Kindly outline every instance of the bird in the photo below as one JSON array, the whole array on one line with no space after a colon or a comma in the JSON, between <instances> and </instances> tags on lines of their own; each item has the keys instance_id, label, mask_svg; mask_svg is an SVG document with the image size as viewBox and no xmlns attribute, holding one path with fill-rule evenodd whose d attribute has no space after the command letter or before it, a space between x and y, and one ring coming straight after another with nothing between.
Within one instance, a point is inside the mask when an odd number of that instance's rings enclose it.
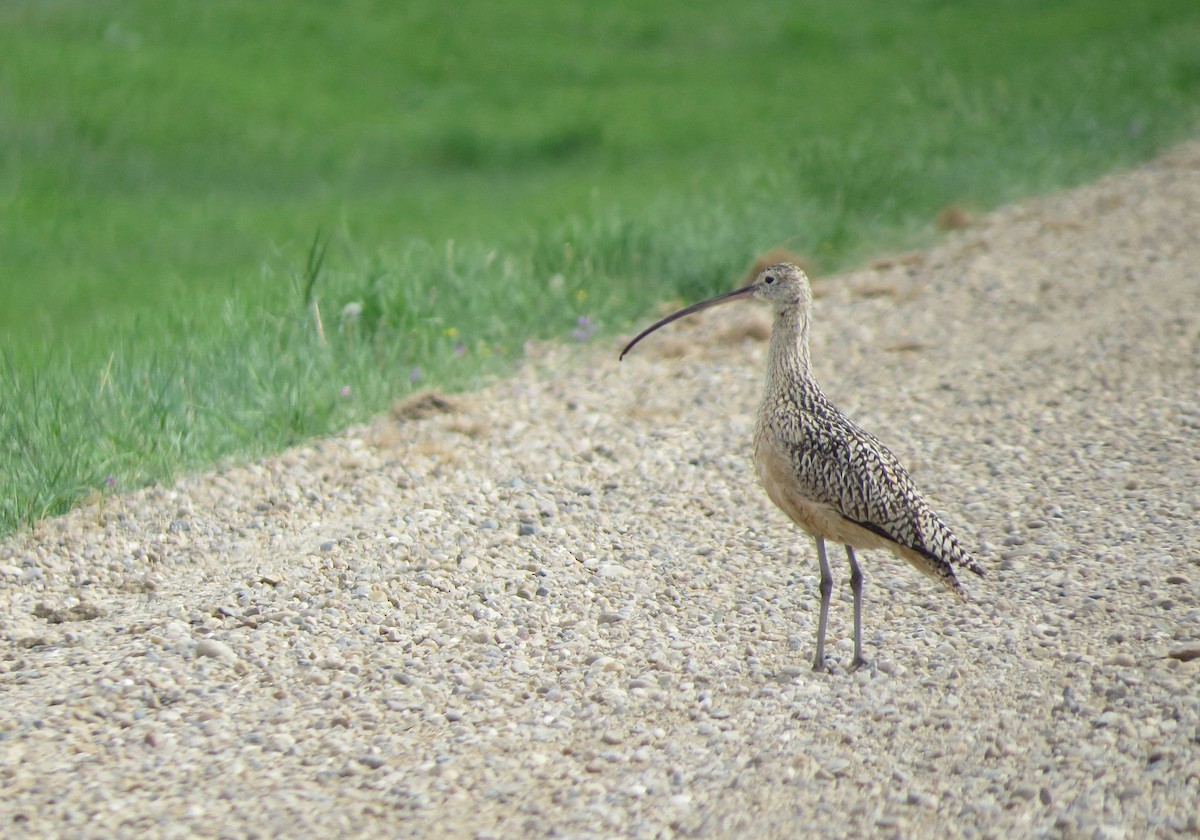
<instances>
[{"instance_id":1,"label":"bird","mask_svg":"<svg viewBox=\"0 0 1200 840\"><path fill-rule=\"evenodd\" d=\"M985 571L926 499L895 455L877 438L852 421L827 398L814 376L808 349L813 294L806 273L792 262L767 265L749 285L678 310L646 328L624 346L620 360L647 335L671 322L710 307L752 298L770 305L773 315L764 387L755 422L753 442L756 473L771 501L815 541L820 571L819 588L820 603L813 671L832 670L825 658L825 640L833 582L826 553L826 541L843 544L847 554L853 598L854 652L850 672L865 664L862 649L862 613L863 575L855 550L887 549L947 588L961 602L968 598L954 571L964 569L982 577Z\"/></svg>"}]
</instances>

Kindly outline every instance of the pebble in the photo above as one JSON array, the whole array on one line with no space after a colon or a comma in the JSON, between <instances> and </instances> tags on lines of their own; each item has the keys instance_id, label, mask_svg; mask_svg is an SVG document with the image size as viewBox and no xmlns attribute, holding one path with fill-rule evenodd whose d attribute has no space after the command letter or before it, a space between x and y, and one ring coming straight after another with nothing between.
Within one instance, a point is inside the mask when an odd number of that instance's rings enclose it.
<instances>
[{"instance_id":1,"label":"pebble","mask_svg":"<svg viewBox=\"0 0 1200 840\"><path fill-rule=\"evenodd\" d=\"M1194 644L1182 645L1171 648L1166 655L1173 659L1185 662L1190 662L1194 660L1200 659L1200 643Z\"/></svg>"},{"instance_id":2,"label":"pebble","mask_svg":"<svg viewBox=\"0 0 1200 840\"><path fill-rule=\"evenodd\" d=\"M197 656L214 658L229 662L237 661L238 657L233 648L224 642L214 638L202 638L196 642L195 652Z\"/></svg>"}]
</instances>

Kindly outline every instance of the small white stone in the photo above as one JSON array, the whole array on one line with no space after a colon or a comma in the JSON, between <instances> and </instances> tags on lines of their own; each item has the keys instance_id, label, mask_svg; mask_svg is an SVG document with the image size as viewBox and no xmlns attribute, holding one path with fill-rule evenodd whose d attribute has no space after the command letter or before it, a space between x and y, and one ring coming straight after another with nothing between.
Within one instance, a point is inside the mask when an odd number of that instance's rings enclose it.
<instances>
[{"instance_id":1,"label":"small white stone","mask_svg":"<svg viewBox=\"0 0 1200 840\"><path fill-rule=\"evenodd\" d=\"M214 658L229 662L234 662L238 660L238 656L232 647L220 640L209 637L205 637L196 642L195 652L197 656Z\"/></svg>"}]
</instances>

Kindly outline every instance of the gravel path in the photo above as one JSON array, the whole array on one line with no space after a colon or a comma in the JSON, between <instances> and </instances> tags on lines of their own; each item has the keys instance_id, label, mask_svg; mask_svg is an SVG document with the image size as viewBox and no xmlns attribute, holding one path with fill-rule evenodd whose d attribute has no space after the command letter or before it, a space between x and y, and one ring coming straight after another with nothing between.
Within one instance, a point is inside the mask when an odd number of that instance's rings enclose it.
<instances>
[{"instance_id":1,"label":"gravel path","mask_svg":"<svg viewBox=\"0 0 1200 840\"><path fill-rule=\"evenodd\" d=\"M519 375L474 394L407 404L391 417L251 466L232 468L81 509L0 544L0 832L6 836L633 836L1165 837L1200 833L1200 143L1191 144L1127 175L995 212L933 250L818 281L812 358L830 398L893 449L989 571L960 606L914 570L878 552L865 553L867 669L849 675L849 592L841 562L830 625L835 674L810 673L816 599L815 552L756 487L748 448L764 358L765 315L751 304L716 310L657 334L619 365L617 344L536 347Z\"/></svg>"}]
</instances>

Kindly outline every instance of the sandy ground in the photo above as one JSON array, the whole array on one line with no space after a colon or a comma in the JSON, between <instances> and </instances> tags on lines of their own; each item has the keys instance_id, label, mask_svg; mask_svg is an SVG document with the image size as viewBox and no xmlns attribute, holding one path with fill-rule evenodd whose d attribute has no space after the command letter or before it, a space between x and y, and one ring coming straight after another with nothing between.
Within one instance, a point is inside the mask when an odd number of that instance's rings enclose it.
<instances>
[{"instance_id":1,"label":"sandy ground","mask_svg":"<svg viewBox=\"0 0 1200 840\"><path fill-rule=\"evenodd\" d=\"M932 249L818 281L812 358L827 392L847 413L890 445L988 571L960 606L911 568L879 552L865 553L867 668L848 674L850 609L840 551L831 628L833 674L810 673L816 599L815 552L755 486L749 440L764 361L765 315L752 305L714 310L655 335L618 365L617 344L536 347L519 375L477 393L427 402L261 463L214 472L78 510L0 544L0 833L10 837L623 836L1165 837L1200 834L1200 148L1192 143L1126 175L993 213Z\"/></svg>"}]
</instances>

